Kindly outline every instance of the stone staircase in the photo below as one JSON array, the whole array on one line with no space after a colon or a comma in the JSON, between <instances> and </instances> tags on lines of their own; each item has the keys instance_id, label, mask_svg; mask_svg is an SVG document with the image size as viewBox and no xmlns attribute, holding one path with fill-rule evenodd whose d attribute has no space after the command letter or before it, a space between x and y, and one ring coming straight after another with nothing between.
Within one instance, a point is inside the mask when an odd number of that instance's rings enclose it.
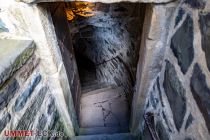
<instances>
[{"instance_id":1,"label":"stone staircase","mask_svg":"<svg viewBox=\"0 0 210 140\"><path fill-rule=\"evenodd\" d=\"M127 133L129 132L129 110L128 101L124 94L123 90L121 87L117 87L112 85L108 85L104 83L98 84L96 80L86 84L84 88L83 86L82 93L80 104L80 113L79 117L80 127L79 136L76 137L72 140L134 140L134 138L131 134Z\"/></svg>"}]
</instances>

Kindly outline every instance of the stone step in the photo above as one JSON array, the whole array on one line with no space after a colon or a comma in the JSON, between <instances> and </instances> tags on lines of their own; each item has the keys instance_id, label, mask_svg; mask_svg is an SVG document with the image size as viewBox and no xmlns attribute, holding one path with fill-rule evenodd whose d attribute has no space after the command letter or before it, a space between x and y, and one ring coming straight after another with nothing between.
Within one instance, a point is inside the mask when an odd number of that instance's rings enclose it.
<instances>
[{"instance_id":1,"label":"stone step","mask_svg":"<svg viewBox=\"0 0 210 140\"><path fill-rule=\"evenodd\" d=\"M102 134L104 135L95 135L81 136L77 136L72 139L73 140L137 140L134 136L129 133L119 133L115 134L109 135Z\"/></svg>"},{"instance_id":2,"label":"stone step","mask_svg":"<svg viewBox=\"0 0 210 140\"><path fill-rule=\"evenodd\" d=\"M79 134L82 135L89 135L104 134L110 134L121 133L125 133L129 131L129 128L125 126L126 127L100 127L84 128L80 128Z\"/></svg>"},{"instance_id":3,"label":"stone step","mask_svg":"<svg viewBox=\"0 0 210 140\"><path fill-rule=\"evenodd\" d=\"M120 87L114 87L116 88L110 87L106 87L108 88L101 89L87 93L88 94L82 94L80 104L80 112L79 119L80 127L83 128L104 127L104 126L109 127L120 127L123 129L129 125L129 113L130 115L128 101L126 97L122 94L124 90Z\"/></svg>"}]
</instances>

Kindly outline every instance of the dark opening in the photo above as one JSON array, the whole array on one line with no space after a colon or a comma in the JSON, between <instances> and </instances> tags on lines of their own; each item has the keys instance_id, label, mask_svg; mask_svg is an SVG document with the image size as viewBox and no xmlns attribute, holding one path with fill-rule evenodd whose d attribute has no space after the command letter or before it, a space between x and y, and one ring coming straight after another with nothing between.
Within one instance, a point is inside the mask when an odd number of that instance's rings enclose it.
<instances>
[{"instance_id":1,"label":"dark opening","mask_svg":"<svg viewBox=\"0 0 210 140\"><path fill-rule=\"evenodd\" d=\"M139 58L140 44L145 12L146 4L134 3L117 3L109 4L82 2L73 2L69 3L61 3L47 4L48 9L50 10L63 59L67 73L73 99L76 111L80 129L77 131L78 135L99 134L108 134L129 132L130 110L136 79L136 71Z\"/></svg>"}]
</instances>

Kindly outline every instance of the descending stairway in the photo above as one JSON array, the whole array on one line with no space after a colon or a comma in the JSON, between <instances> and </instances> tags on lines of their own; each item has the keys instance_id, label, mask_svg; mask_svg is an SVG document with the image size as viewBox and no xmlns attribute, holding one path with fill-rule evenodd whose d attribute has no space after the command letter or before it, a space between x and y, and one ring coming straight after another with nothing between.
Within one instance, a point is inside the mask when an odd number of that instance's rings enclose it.
<instances>
[{"instance_id":1,"label":"descending stairway","mask_svg":"<svg viewBox=\"0 0 210 140\"><path fill-rule=\"evenodd\" d=\"M130 130L128 128L129 122L129 115L128 102L126 98L123 93L123 89L121 87L107 86L103 88L96 88L96 87L106 86L103 84L101 85L92 85L85 89L85 90L90 92L84 93L82 95L80 105L80 114L79 118L80 122L80 135L88 135L105 134L126 133ZM91 91L89 91L91 87L91 89L95 88L95 90Z\"/></svg>"}]
</instances>

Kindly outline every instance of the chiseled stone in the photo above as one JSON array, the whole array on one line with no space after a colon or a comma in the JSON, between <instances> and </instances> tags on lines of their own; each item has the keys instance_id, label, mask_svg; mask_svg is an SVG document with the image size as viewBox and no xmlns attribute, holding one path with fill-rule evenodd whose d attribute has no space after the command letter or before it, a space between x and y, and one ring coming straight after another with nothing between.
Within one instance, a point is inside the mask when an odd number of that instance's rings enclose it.
<instances>
[{"instance_id":1,"label":"chiseled stone","mask_svg":"<svg viewBox=\"0 0 210 140\"><path fill-rule=\"evenodd\" d=\"M166 61L166 68L165 73L163 86L169 102L173 114L173 118L177 129L179 131L183 123L183 121L186 111L186 101L185 94L186 92L182 85L182 84L179 80L177 76L177 74L173 65L168 61Z\"/></svg>"},{"instance_id":2,"label":"chiseled stone","mask_svg":"<svg viewBox=\"0 0 210 140\"><path fill-rule=\"evenodd\" d=\"M7 106L10 101L13 97L16 92L17 92L19 88L19 84L16 79L11 79L4 88L0 90L0 110L1 110Z\"/></svg>"},{"instance_id":3,"label":"chiseled stone","mask_svg":"<svg viewBox=\"0 0 210 140\"><path fill-rule=\"evenodd\" d=\"M0 35L0 61L0 88L4 83L4 82L10 78L14 73L15 72L22 67L29 58L33 53L35 49L35 45L33 41L32 40L28 40L21 38L15 38L9 37L2 39Z\"/></svg>"},{"instance_id":4,"label":"chiseled stone","mask_svg":"<svg viewBox=\"0 0 210 140\"><path fill-rule=\"evenodd\" d=\"M206 77L203 73L199 65L197 64L195 64L192 77L191 76L191 81L190 85L193 96L206 122L206 126L207 126L209 133L210 131L210 112L209 114L210 110L210 89L207 84L206 81Z\"/></svg>"},{"instance_id":5,"label":"chiseled stone","mask_svg":"<svg viewBox=\"0 0 210 140\"><path fill-rule=\"evenodd\" d=\"M39 110L44 100L45 96L48 91L48 87L44 87L42 88L41 88L39 92L31 106L29 106L24 114L20 120L16 128L16 130L27 130L29 129L29 125L30 127L32 123L33 124L37 113Z\"/></svg>"},{"instance_id":6,"label":"chiseled stone","mask_svg":"<svg viewBox=\"0 0 210 140\"><path fill-rule=\"evenodd\" d=\"M206 0L186 0L183 2L189 5L193 8L200 8L201 9L205 8L205 6Z\"/></svg>"},{"instance_id":7,"label":"chiseled stone","mask_svg":"<svg viewBox=\"0 0 210 140\"><path fill-rule=\"evenodd\" d=\"M190 112L190 115L188 117L185 128L186 129L191 125L194 119L194 118Z\"/></svg>"},{"instance_id":8,"label":"chiseled stone","mask_svg":"<svg viewBox=\"0 0 210 140\"><path fill-rule=\"evenodd\" d=\"M157 132L160 139L161 140L169 140L169 135L161 121L158 121L156 125Z\"/></svg>"},{"instance_id":9,"label":"chiseled stone","mask_svg":"<svg viewBox=\"0 0 210 140\"><path fill-rule=\"evenodd\" d=\"M6 113L0 120L0 134L2 131L10 121L11 119L11 115L8 113Z\"/></svg>"},{"instance_id":10,"label":"chiseled stone","mask_svg":"<svg viewBox=\"0 0 210 140\"><path fill-rule=\"evenodd\" d=\"M206 60L207 64L207 66L210 72L210 13L206 14L201 13L200 16L200 26L202 37L202 48L205 53Z\"/></svg>"},{"instance_id":11,"label":"chiseled stone","mask_svg":"<svg viewBox=\"0 0 210 140\"><path fill-rule=\"evenodd\" d=\"M185 10L183 8L179 8L178 14L175 20L175 26L179 24L179 23L182 19L184 14L185 14Z\"/></svg>"},{"instance_id":12,"label":"chiseled stone","mask_svg":"<svg viewBox=\"0 0 210 140\"><path fill-rule=\"evenodd\" d=\"M32 77L32 79L29 84L27 88L25 89L23 93L19 95L16 101L14 107L13 105L13 110L15 111L19 111L23 108L27 101L29 97L30 97L34 90L41 80L41 75L39 74L34 77Z\"/></svg>"},{"instance_id":13,"label":"chiseled stone","mask_svg":"<svg viewBox=\"0 0 210 140\"><path fill-rule=\"evenodd\" d=\"M181 69L184 74L187 72L188 68L192 62L194 57L193 40L193 22L192 18L188 15L181 27L178 29L174 35L171 40L171 48L175 56L177 57L178 63L180 65Z\"/></svg>"}]
</instances>

